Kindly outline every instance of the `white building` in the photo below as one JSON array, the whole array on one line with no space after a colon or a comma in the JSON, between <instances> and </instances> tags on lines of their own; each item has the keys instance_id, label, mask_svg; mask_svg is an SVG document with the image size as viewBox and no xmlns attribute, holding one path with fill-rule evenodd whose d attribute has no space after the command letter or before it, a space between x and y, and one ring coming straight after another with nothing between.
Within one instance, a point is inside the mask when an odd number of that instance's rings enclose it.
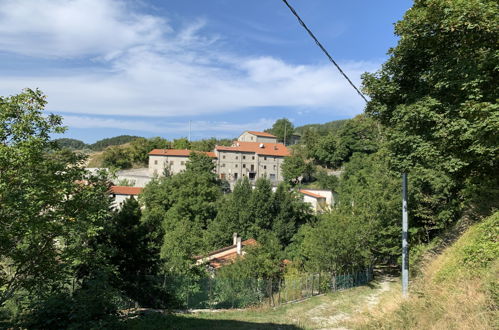
<instances>
[{"instance_id":1,"label":"white building","mask_svg":"<svg viewBox=\"0 0 499 330\"><path fill-rule=\"evenodd\" d=\"M148 171L150 177L159 176L163 176L165 170L169 171L172 174L176 174L184 170L185 170L188 159L191 152L200 152L198 151L193 151L185 149L153 149L149 154L149 164ZM215 159L216 157L215 152L201 152Z\"/></svg>"},{"instance_id":2,"label":"white building","mask_svg":"<svg viewBox=\"0 0 499 330\"><path fill-rule=\"evenodd\" d=\"M328 190L310 189L300 189L298 193L301 193L303 197L303 201L310 204L314 212L319 213L326 211L331 209L335 202L334 197L334 193Z\"/></svg>"},{"instance_id":3,"label":"white building","mask_svg":"<svg viewBox=\"0 0 499 330\"><path fill-rule=\"evenodd\" d=\"M250 131L246 131L240 135L238 139L238 141L247 142L254 142L273 143L277 143L277 137L269 133L264 132Z\"/></svg>"},{"instance_id":4,"label":"white building","mask_svg":"<svg viewBox=\"0 0 499 330\"><path fill-rule=\"evenodd\" d=\"M112 206L119 209L127 198L137 198L138 195L142 192L143 188L139 187L119 186L111 186L110 191L111 196L115 199L114 200Z\"/></svg>"}]
</instances>

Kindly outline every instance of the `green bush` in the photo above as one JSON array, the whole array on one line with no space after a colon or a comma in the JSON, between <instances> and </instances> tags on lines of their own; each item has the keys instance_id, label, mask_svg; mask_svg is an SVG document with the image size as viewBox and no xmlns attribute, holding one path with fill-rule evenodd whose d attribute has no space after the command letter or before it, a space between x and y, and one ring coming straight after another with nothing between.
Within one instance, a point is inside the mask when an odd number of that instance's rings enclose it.
<instances>
[{"instance_id":1,"label":"green bush","mask_svg":"<svg viewBox=\"0 0 499 330\"><path fill-rule=\"evenodd\" d=\"M93 329L112 328L114 324L118 321L117 309L123 298L120 293L110 287L106 282L98 278L87 281L83 287L77 290L72 295L68 292L55 293L47 297L39 298L29 303L24 312L20 315L16 321L19 327L29 329Z\"/></svg>"}]
</instances>

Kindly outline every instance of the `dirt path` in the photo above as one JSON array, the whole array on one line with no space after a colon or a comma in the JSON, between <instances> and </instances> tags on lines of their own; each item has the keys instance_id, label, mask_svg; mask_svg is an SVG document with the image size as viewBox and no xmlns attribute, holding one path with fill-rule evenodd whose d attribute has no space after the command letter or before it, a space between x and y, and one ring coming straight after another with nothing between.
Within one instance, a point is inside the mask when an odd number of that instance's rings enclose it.
<instances>
[{"instance_id":1,"label":"dirt path","mask_svg":"<svg viewBox=\"0 0 499 330\"><path fill-rule=\"evenodd\" d=\"M375 291L366 296L359 297L358 301L352 300L350 303L354 306L350 311L349 308L333 308L336 307L340 307L341 301L336 301L332 303L325 303L315 307L307 312L313 322L320 326L318 329L327 330L344 330L348 328L338 327L339 325L352 318L356 314L371 310L379 304L382 294L390 290L391 285L396 279L388 276L380 279L376 288ZM323 311L330 311L336 310L332 313L328 315Z\"/></svg>"}]
</instances>

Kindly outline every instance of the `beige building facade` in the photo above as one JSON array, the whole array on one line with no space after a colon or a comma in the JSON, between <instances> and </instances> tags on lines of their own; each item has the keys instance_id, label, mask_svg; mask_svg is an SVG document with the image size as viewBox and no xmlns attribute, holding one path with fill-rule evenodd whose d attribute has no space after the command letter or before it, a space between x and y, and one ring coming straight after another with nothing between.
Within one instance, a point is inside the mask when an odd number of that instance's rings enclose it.
<instances>
[{"instance_id":1,"label":"beige building facade","mask_svg":"<svg viewBox=\"0 0 499 330\"><path fill-rule=\"evenodd\" d=\"M285 157L290 155L288 149L282 144L276 142L277 138L269 133L250 131L246 131L230 146L216 146L214 152L205 152L208 156L212 157L215 163L215 170L220 179L228 180L231 185L240 179L246 177L252 182L256 181L259 178L267 178L275 185L284 180L282 174L281 167ZM168 149L154 149L149 154L149 163L148 172L150 177L159 176L164 176L165 170L172 174L178 173L184 170L190 154L192 151L188 150Z\"/></svg>"},{"instance_id":2,"label":"beige building facade","mask_svg":"<svg viewBox=\"0 0 499 330\"><path fill-rule=\"evenodd\" d=\"M165 170L172 174L176 174L186 169L186 164L188 160L189 156L192 151L185 149L153 149L149 154L149 159L148 172L150 177L163 176L165 172ZM210 157L216 158L215 153L211 152L203 152Z\"/></svg>"},{"instance_id":3,"label":"beige building facade","mask_svg":"<svg viewBox=\"0 0 499 330\"><path fill-rule=\"evenodd\" d=\"M238 139L238 141L247 142L254 142L273 143L277 143L277 137L269 133L263 132L250 131L246 131L240 135Z\"/></svg>"}]
</instances>

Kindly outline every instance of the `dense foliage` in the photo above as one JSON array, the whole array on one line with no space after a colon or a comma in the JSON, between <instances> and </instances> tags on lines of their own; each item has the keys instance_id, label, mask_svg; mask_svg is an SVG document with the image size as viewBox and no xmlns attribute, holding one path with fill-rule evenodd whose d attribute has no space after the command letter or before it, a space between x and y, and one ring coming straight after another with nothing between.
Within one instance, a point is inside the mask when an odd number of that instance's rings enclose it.
<instances>
[{"instance_id":1,"label":"dense foliage","mask_svg":"<svg viewBox=\"0 0 499 330\"><path fill-rule=\"evenodd\" d=\"M87 146L92 150L97 151L101 151L110 146L115 146L120 145L131 142L136 139L140 137L138 136L122 135L114 137L108 138L107 138L97 141L94 143Z\"/></svg>"},{"instance_id":2,"label":"dense foliage","mask_svg":"<svg viewBox=\"0 0 499 330\"><path fill-rule=\"evenodd\" d=\"M499 64L497 45L499 36L499 4L492 0L418 0L395 27L395 32L400 38L398 45L389 52L390 58L379 71L373 74L365 74L363 78L364 90L371 98L366 111L387 128L386 133L393 167L400 171L414 172L422 169L433 169L448 176L453 200L462 198L459 193L467 185L485 185L491 187L498 187L499 149L499 109L497 103L499 92L497 68Z\"/></svg>"},{"instance_id":3,"label":"dense foliage","mask_svg":"<svg viewBox=\"0 0 499 330\"><path fill-rule=\"evenodd\" d=\"M67 138L60 138L53 140L62 148L67 148L73 150L82 150L88 147L83 141L77 139Z\"/></svg>"},{"instance_id":4,"label":"dense foliage","mask_svg":"<svg viewBox=\"0 0 499 330\"><path fill-rule=\"evenodd\" d=\"M290 143L291 142L291 138L294 132L294 126L291 121L286 118L281 118L283 119L278 119L273 125L271 129L266 130L266 132L270 133L277 137L277 141L280 143L285 143L286 145Z\"/></svg>"},{"instance_id":5,"label":"dense foliage","mask_svg":"<svg viewBox=\"0 0 499 330\"><path fill-rule=\"evenodd\" d=\"M85 156L60 147L76 145L75 141L51 141L51 134L63 132L61 117L42 114L46 99L40 91L27 90L20 94L0 99L0 315L6 315L20 328L105 328L118 317L117 310L134 304L151 307L181 307L191 295L200 293L200 282L209 275L204 266L194 265L193 257L232 244L232 233L239 233L244 239L255 238L258 244L246 250L246 256L218 272L221 285L230 285L232 278L272 279L283 276L283 259L291 260L294 271L319 272L350 272L373 264L398 263L400 254L401 171L409 171L410 244L427 243L451 226L462 215L475 219L492 213L499 199L497 170L498 158L497 59L498 3L485 0L418 0L396 27L400 40L379 72L364 75L364 89L370 97L366 113L349 120L329 123L326 129L314 126L301 129L302 139L283 164L283 174L288 182L273 188L270 181L260 178L253 188L248 179L239 180L229 194L227 183L216 178L212 159L194 150L211 150L215 144L230 142L213 139L191 142L184 138L170 142L161 138L121 137L126 145L108 147L102 152L107 166L123 168L145 164L150 149L173 147L193 150L184 172L153 179L145 188L138 201L132 199L125 202L120 211L112 209L105 175L92 175L83 170ZM337 191L333 209L316 216L289 183L301 187L305 184ZM459 252L464 264L479 268L481 264L489 265L497 252L491 227L483 227L491 230L480 244ZM271 129L280 139L284 139L284 126L292 128L291 123L282 118ZM219 287L218 294L226 300L230 287Z\"/></svg>"},{"instance_id":6,"label":"dense foliage","mask_svg":"<svg viewBox=\"0 0 499 330\"><path fill-rule=\"evenodd\" d=\"M346 120L338 120L332 121L322 124L309 124L301 126L299 126L294 129L294 132L303 136L303 135L307 131L313 131L317 133L318 135L323 136L336 131L340 129L346 122L348 120L344 119Z\"/></svg>"}]
</instances>

